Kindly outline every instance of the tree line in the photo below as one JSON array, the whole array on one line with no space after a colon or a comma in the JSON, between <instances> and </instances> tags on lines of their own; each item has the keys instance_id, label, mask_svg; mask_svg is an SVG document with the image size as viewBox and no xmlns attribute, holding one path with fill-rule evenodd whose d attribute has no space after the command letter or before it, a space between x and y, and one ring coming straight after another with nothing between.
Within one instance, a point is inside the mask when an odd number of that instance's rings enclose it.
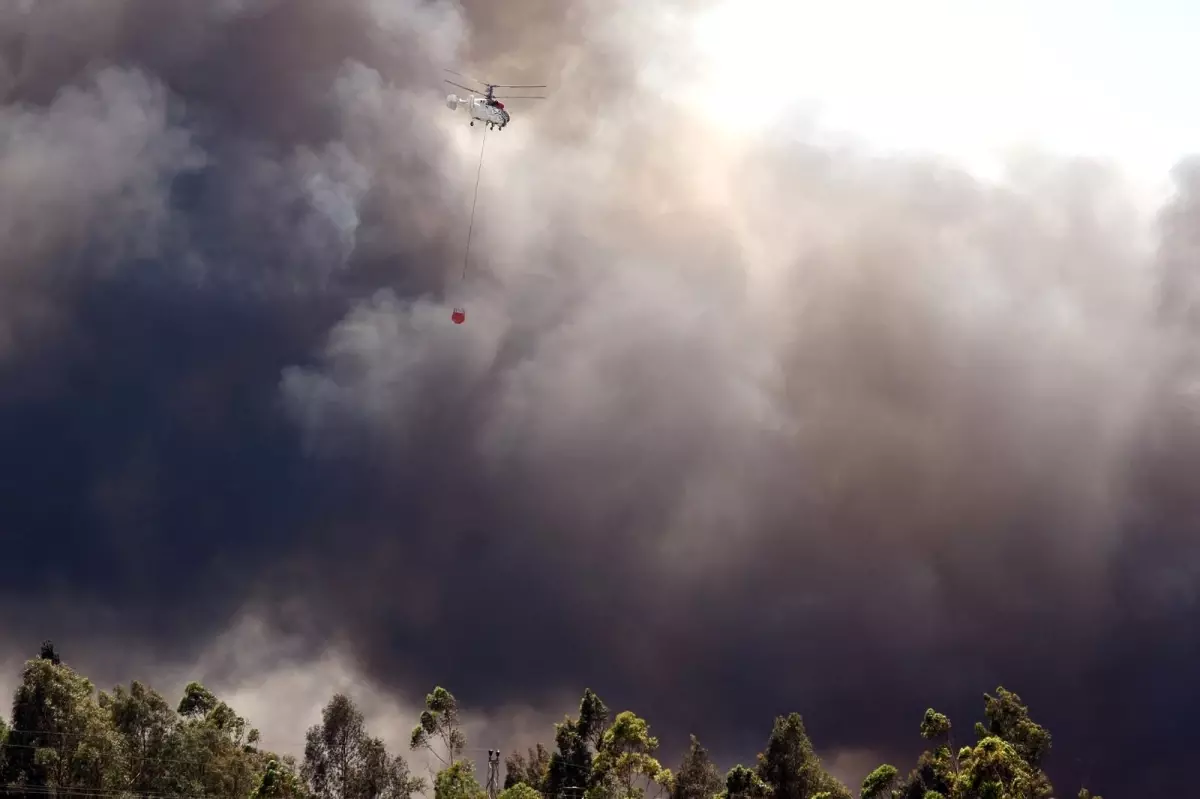
<instances>
[{"instance_id":1,"label":"tree line","mask_svg":"<svg viewBox=\"0 0 1200 799\"><path fill-rule=\"evenodd\" d=\"M336 693L323 708L321 721L307 730L302 758L263 749L258 730L200 683L189 683L175 706L140 681L99 693L92 682L63 663L53 645L46 642L37 657L25 663L7 724L0 718L0 791L15 799L323 799L487 799L468 751L455 696L438 686L429 695L408 743L410 750L427 752L434 765L427 778L413 773L403 755L390 753L382 740L368 734L362 712L349 697ZM723 774L694 735L677 769L665 768L658 758L659 742L644 719L629 710L614 714L591 689L584 692L576 714L554 725L553 747L541 744L506 756L498 799L1053 799L1055 791L1042 767L1051 745L1050 732L1032 720L1020 697L1002 687L984 698L984 722L973 725L973 741L956 748L950 719L930 708L917 729L929 746L906 774L890 764L879 765L854 792L828 772L817 756L799 713L776 718L762 751L752 765L736 765ZM1098 799L1084 789L1078 799Z\"/></svg>"}]
</instances>

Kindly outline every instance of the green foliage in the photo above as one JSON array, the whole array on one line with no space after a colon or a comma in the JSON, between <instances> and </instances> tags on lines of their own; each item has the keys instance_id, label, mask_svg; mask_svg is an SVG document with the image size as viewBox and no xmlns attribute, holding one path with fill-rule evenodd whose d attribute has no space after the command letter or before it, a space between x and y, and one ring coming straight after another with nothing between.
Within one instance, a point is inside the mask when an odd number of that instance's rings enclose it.
<instances>
[{"instance_id":1,"label":"green foliage","mask_svg":"<svg viewBox=\"0 0 1200 799\"><path fill-rule=\"evenodd\" d=\"M414 728L410 737L410 747L415 750L421 748L427 749L446 765L452 765L462 756L466 741L459 725L457 701L451 693L438 685L425 699L426 709L422 712L418 723ZM440 743L445 755L437 751L434 743Z\"/></svg>"},{"instance_id":2,"label":"green foliage","mask_svg":"<svg viewBox=\"0 0 1200 799\"><path fill-rule=\"evenodd\" d=\"M61 659L55 647L51 641L47 640L41 644L38 659L47 660L56 666L61 664Z\"/></svg>"},{"instance_id":3,"label":"green foliage","mask_svg":"<svg viewBox=\"0 0 1200 799\"><path fill-rule=\"evenodd\" d=\"M363 715L348 696L339 693L334 695L323 709L321 723L307 729L303 763L301 773L318 799L346 799L357 794L357 784L364 767L366 735Z\"/></svg>"},{"instance_id":4,"label":"green foliage","mask_svg":"<svg viewBox=\"0 0 1200 799\"><path fill-rule=\"evenodd\" d=\"M177 708L178 713L187 718L205 717L217 707L217 701L214 695L199 683L192 681L186 686L183 697Z\"/></svg>"},{"instance_id":5,"label":"green foliage","mask_svg":"<svg viewBox=\"0 0 1200 799\"><path fill-rule=\"evenodd\" d=\"M322 710L322 721L307 730L304 757L300 773L315 799L407 799L425 789L423 779L413 777L405 760L401 756L390 757L381 739L367 735L363 715L350 697L340 693L334 695Z\"/></svg>"},{"instance_id":6,"label":"green foliage","mask_svg":"<svg viewBox=\"0 0 1200 799\"><path fill-rule=\"evenodd\" d=\"M716 766L710 758L707 750L701 746L694 734L690 739L690 745L675 776L670 799L710 799L721 790L723 782L721 775Z\"/></svg>"},{"instance_id":7,"label":"green foliage","mask_svg":"<svg viewBox=\"0 0 1200 799\"><path fill-rule=\"evenodd\" d=\"M593 751L601 740L608 715L608 709L595 693L587 688L581 700L577 720L567 717L555 726L555 736L556 750L550 755L541 792L547 797L578 796L580 790L586 790L593 784Z\"/></svg>"},{"instance_id":8,"label":"green foliage","mask_svg":"<svg viewBox=\"0 0 1200 799\"><path fill-rule=\"evenodd\" d=\"M515 752L511 753L505 760L505 776L503 788L507 789L523 784L538 792L542 792L545 786L551 760L551 753L539 742L535 747L529 749L527 757Z\"/></svg>"},{"instance_id":9,"label":"green foliage","mask_svg":"<svg viewBox=\"0 0 1200 799\"><path fill-rule=\"evenodd\" d=\"M506 788L498 794L498 799L542 799L542 795L535 789L528 784L524 783L519 783L511 787Z\"/></svg>"},{"instance_id":10,"label":"green foliage","mask_svg":"<svg viewBox=\"0 0 1200 799\"><path fill-rule=\"evenodd\" d=\"M592 753L586 741L579 733L579 726L575 720L568 717L555 726L556 751L552 753L548 767L544 787L545 794L552 797L557 797L577 787L586 786L591 779L592 763Z\"/></svg>"},{"instance_id":11,"label":"green foliage","mask_svg":"<svg viewBox=\"0 0 1200 799\"><path fill-rule=\"evenodd\" d=\"M252 744L258 737L234 711L197 683L189 685L179 711L172 708L161 695L139 682L97 694L92 683L66 666L50 642L42 645L37 657L27 662L13 700L12 724L0 763L0 783L16 795L31 799L46 793L112 795L168 795L248 797L259 787L271 756L260 753ZM288 760L275 758L286 769Z\"/></svg>"},{"instance_id":12,"label":"green foliage","mask_svg":"<svg viewBox=\"0 0 1200 799\"><path fill-rule=\"evenodd\" d=\"M951 727L949 719L931 709L927 710L920 726L921 736L927 740L945 742L933 750L923 752L913 770L896 795L902 799L1047 799L1053 795L1052 785L1040 766L1050 747L1050 734L1030 718L1028 710L1017 694L1000 687L994 696L985 693L985 714L988 724L976 723L974 727L979 740L973 747L963 747L955 755L950 741Z\"/></svg>"},{"instance_id":13,"label":"green foliage","mask_svg":"<svg viewBox=\"0 0 1200 799\"><path fill-rule=\"evenodd\" d=\"M584 741L596 748L600 746L602 737L609 720L609 709L590 688L585 691L580 703L578 718L578 732Z\"/></svg>"},{"instance_id":14,"label":"green foliage","mask_svg":"<svg viewBox=\"0 0 1200 799\"><path fill-rule=\"evenodd\" d=\"M437 773L434 784L434 799L483 799L486 794L475 777L473 765L468 760L458 760Z\"/></svg>"},{"instance_id":15,"label":"green foliage","mask_svg":"<svg viewBox=\"0 0 1200 799\"><path fill-rule=\"evenodd\" d=\"M601 734L593 764L587 799L642 799L649 785L668 790L672 787L672 774L654 757L659 745L658 739L650 735L647 722L629 710L617 715L610 727Z\"/></svg>"},{"instance_id":16,"label":"green foliage","mask_svg":"<svg viewBox=\"0 0 1200 799\"><path fill-rule=\"evenodd\" d=\"M892 792L898 781L898 771L895 766L888 764L883 764L870 773L862 782L859 799L890 799Z\"/></svg>"},{"instance_id":17,"label":"green foliage","mask_svg":"<svg viewBox=\"0 0 1200 799\"><path fill-rule=\"evenodd\" d=\"M947 716L929 708L925 713L920 729L921 736L928 740L935 740L948 737L951 731L951 724Z\"/></svg>"},{"instance_id":18,"label":"green foliage","mask_svg":"<svg viewBox=\"0 0 1200 799\"><path fill-rule=\"evenodd\" d=\"M718 796L722 799L769 799L774 793L773 789L759 777L758 772L742 765L736 765L726 774L725 788Z\"/></svg>"},{"instance_id":19,"label":"green foliage","mask_svg":"<svg viewBox=\"0 0 1200 799\"><path fill-rule=\"evenodd\" d=\"M1034 775L1030 766L1012 745L1000 738L995 736L982 739L962 763L962 771L957 782L957 795L963 799L1031 799L1039 794L1033 793Z\"/></svg>"},{"instance_id":20,"label":"green foliage","mask_svg":"<svg viewBox=\"0 0 1200 799\"><path fill-rule=\"evenodd\" d=\"M765 751L758 756L757 772L762 781L771 787L776 799L811 799L820 792L829 792L834 799L851 799L850 791L825 770L815 752L805 729L802 718L799 714L793 713L785 717L777 717Z\"/></svg>"},{"instance_id":21,"label":"green foliage","mask_svg":"<svg viewBox=\"0 0 1200 799\"><path fill-rule=\"evenodd\" d=\"M1051 748L1051 736L1047 730L1030 719L1027 709L1018 695L999 687L995 697L985 694L985 714L988 720L988 734L1002 738L1013 746L1024 761L1034 768L1039 768L1045 756Z\"/></svg>"},{"instance_id":22,"label":"green foliage","mask_svg":"<svg viewBox=\"0 0 1200 799\"><path fill-rule=\"evenodd\" d=\"M115 791L124 788L119 767L122 756L120 737L90 681L61 663L56 656L41 657L27 662L13 700L12 721L1 784L28 787L30 791L64 790L74 785L85 784L99 789Z\"/></svg>"},{"instance_id":23,"label":"green foliage","mask_svg":"<svg viewBox=\"0 0 1200 799\"><path fill-rule=\"evenodd\" d=\"M46 795L173 796L220 799L311 799L315 796L340 799L410 799L425 788L422 780L413 778L402 758L389 756L381 741L364 734L359 712L346 697L334 696L309 741L317 746L306 765L320 786L313 791L292 757L259 751L259 734L235 710L197 682L190 683L174 709L159 693L137 681L98 694L90 682L63 664L56 651L47 643L36 658L26 663L13 700L12 726L0 722L0 753L0 784L11 796L38 799Z\"/></svg>"},{"instance_id":24,"label":"green foliage","mask_svg":"<svg viewBox=\"0 0 1200 799\"><path fill-rule=\"evenodd\" d=\"M8 747L9 728L4 719L0 718L0 775L3 775L5 766L6 754Z\"/></svg>"},{"instance_id":25,"label":"green foliage","mask_svg":"<svg viewBox=\"0 0 1200 799\"><path fill-rule=\"evenodd\" d=\"M250 799L300 799L308 795L301 779L290 765L271 757L267 762L258 784L251 793Z\"/></svg>"},{"instance_id":26,"label":"green foliage","mask_svg":"<svg viewBox=\"0 0 1200 799\"><path fill-rule=\"evenodd\" d=\"M236 710L198 682L189 683L175 707L150 687L136 681L103 693L64 663L55 647L46 641L37 657L25 663L13 697L11 723L0 720L0 789L12 799L42 799L46 796L185 797L192 799L409 799L432 792L433 799L484 799L485 794L467 757L456 698L441 686L429 693L409 745L426 749L443 762L430 784L413 776L403 757L390 755L382 740L367 733L363 714L349 697L336 693L322 710L321 722L307 730L303 762L260 749L260 735ZM590 688L582 695L577 716L554 725L554 751L541 745L508 756L501 799L644 799L649 794L668 794L670 799L851 799L851 792L823 768L799 714L778 717L753 768L737 765L723 777L694 735L676 773L657 760L659 743L646 720L629 710L615 716ZM977 743L955 749L950 719L931 708L925 711L918 731L929 746L905 778L890 764L881 765L863 780L859 799L1051 799L1054 790L1042 767L1052 745L1049 732L1034 721L1018 695L1001 687L984 697L984 723L975 724ZM1077 799L1101 799L1082 788Z\"/></svg>"},{"instance_id":27,"label":"green foliage","mask_svg":"<svg viewBox=\"0 0 1200 799\"><path fill-rule=\"evenodd\" d=\"M163 696L135 680L127 689L119 685L109 694L100 694L100 704L108 710L117 731L124 741L123 751L124 769L129 778L125 787L130 793L149 794L165 784L172 784L174 780L172 760L179 758L181 747L179 717Z\"/></svg>"}]
</instances>

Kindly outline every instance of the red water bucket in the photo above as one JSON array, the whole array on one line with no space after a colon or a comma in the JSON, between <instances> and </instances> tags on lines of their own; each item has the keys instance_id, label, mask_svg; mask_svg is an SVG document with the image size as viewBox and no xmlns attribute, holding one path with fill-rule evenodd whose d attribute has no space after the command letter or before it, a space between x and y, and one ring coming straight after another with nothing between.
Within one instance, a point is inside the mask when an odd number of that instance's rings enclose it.
<instances>
[{"instance_id":1,"label":"red water bucket","mask_svg":"<svg viewBox=\"0 0 1200 799\"><path fill-rule=\"evenodd\" d=\"M464 308L454 308L451 316L452 320L455 324L464 324L466 317L466 313Z\"/></svg>"}]
</instances>

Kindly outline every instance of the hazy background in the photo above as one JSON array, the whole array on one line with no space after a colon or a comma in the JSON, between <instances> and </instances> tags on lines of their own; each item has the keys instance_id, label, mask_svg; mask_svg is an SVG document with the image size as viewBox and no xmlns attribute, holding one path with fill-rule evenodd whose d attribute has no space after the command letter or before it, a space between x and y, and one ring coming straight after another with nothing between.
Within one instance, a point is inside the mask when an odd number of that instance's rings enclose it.
<instances>
[{"instance_id":1,"label":"hazy background","mask_svg":"<svg viewBox=\"0 0 1200 799\"><path fill-rule=\"evenodd\" d=\"M997 682L1019 692L1056 737L1050 772L1069 796L1083 779L1110 798L1180 790L1197 740L1183 725L1197 710L1198 434L1193 299L1200 169L1182 159L1200 131L1174 43L1189 18L1150 12L1040 13L1027 4L982 19L927 2L894 19L866 2L834 17L809 4L367 0L16 0L0 5L0 394L1 690L45 636L101 684L140 677L171 693L199 677L262 728L265 745L294 751L334 689L369 700L373 729L401 748L424 692L443 683L469 711L473 746L511 748L545 740L586 687L649 718L671 764L694 731L726 767L757 752L775 714L799 710L832 769L853 785L883 758L909 768L922 711L933 704L967 731ZM444 67L508 83L550 83L549 101L514 103L508 129L488 134L468 280L458 280L482 131L445 107ZM467 305L467 325L449 324L453 304Z\"/></svg>"}]
</instances>

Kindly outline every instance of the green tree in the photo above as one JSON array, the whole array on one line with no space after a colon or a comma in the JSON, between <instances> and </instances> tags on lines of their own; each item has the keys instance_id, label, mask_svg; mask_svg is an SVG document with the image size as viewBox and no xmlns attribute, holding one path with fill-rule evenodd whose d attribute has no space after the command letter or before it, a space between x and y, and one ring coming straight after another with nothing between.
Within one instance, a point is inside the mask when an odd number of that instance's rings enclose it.
<instances>
[{"instance_id":1,"label":"green tree","mask_svg":"<svg viewBox=\"0 0 1200 799\"><path fill-rule=\"evenodd\" d=\"M363 767L365 731L364 716L348 696L340 693L334 695L322 710L322 722L307 729L304 757L301 773L317 799L351 799L356 796L356 782Z\"/></svg>"},{"instance_id":2,"label":"green tree","mask_svg":"<svg viewBox=\"0 0 1200 799\"><path fill-rule=\"evenodd\" d=\"M1012 745L1022 759L1034 769L1040 769L1043 759L1050 750L1052 741L1050 733L1031 719L1027 708L1019 696L1001 686L997 689L995 697L985 693L985 714L988 720L987 735L999 737Z\"/></svg>"},{"instance_id":3,"label":"green tree","mask_svg":"<svg viewBox=\"0 0 1200 799\"><path fill-rule=\"evenodd\" d=\"M1000 687L994 696L985 693L985 715L988 721L974 725L980 740L972 747L964 747L956 754L952 753L950 719L931 709L927 710L920 726L920 733L926 740L942 743L933 750L924 752L896 795L901 799L1046 799L1053 795L1053 787L1040 765L1050 747L1050 735L1043 727L1033 722L1019 696Z\"/></svg>"},{"instance_id":4,"label":"green tree","mask_svg":"<svg viewBox=\"0 0 1200 799\"><path fill-rule=\"evenodd\" d=\"M304 799L307 795L303 781L292 766L273 757L267 760L264 770L257 785L250 795L250 799Z\"/></svg>"},{"instance_id":5,"label":"green tree","mask_svg":"<svg viewBox=\"0 0 1200 799\"><path fill-rule=\"evenodd\" d=\"M50 661L55 666L61 665L61 659L54 645L50 640L45 640L42 644L39 651L39 659Z\"/></svg>"},{"instance_id":6,"label":"green tree","mask_svg":"<svg viewBox=\"0 0 1200 799\"><path fill-rule=\"evenodd\" d=\"M161 695L139 682L97 694L89 681L65 665L54 646L46 641L37 658L26 663L13 702L12 745L0 749L0 783L13 786L8 795L42 799L48 793L138 796L249 797L256 791L278 792L280 774L295 773L295 759L257 751L258 734L240 715L198 683L190 683L177 709L173 709ZM272 775L263 782L270 760L276 760Z\"/></svg>"},{"instance_id":7,"label":"green tree","mask_svg":"<svg viewBox=\"0 0 1200 799\"><path fill-rule=\"evenodd\" d=\"M45 644L39 657L26 663L13 700L12 721L0 784L12 786L14 794L33 796L52 790L119 791L126 785L120 739L108 713L100 706L93 684L61 662L51 645Z\"/></svg>"},{"instance_id":8,"label":"green tree","mask_svg":"<svg viewBox=\"0 0 1200 799\"><path fill-rule=\"evenodd\" d=\"M904 799L923 799L928 792L940 793L947 796L951 796L957 777L957 757L952 765L947 748L940 747L935 751L925 751L919 756L916 767L908 776L899 790L898 795Z\"/></svg>"},{"instance_id":9,"label":"green tree","mask_svg":"<svg viewBox=\"0 0 1200 799\"><path fill-rule=\"evenodd\" d=\"M556 752L552 753L548 767L543 792L550 797L558 797L576 788L585 788L591 779L592 765L592 753L583 737L579 733L579 726L575 720L568 717L555 725Z\"/></svg>"},{"instance_id":10,"label":"green tree","mask_svg":"<svg viewBox=\"0 0 1200 799\"><path fill-rule=\"evenodd\" d=\"M136 794L168 793L179 786L172 785L174 761L180 757L181 749L179 729L180 717L161 695L137 681L133 681L127 690L119 685L109 694L100 694L100 704L108 711L115 729L121 735L124 772L128 780L124 790Z\"/></svg>"},{"instance_id":11,"label":"green tree","mask_svg":"<svg viewBox=\"0 0 1200 799\"><path fill-rule=\"evenodd\" d=\"M468 760L457 760L437 773L434 783L434 799L483 799L485 793L475 777L473 764Z\"/></svg>"},{"instance_id":12,"label":"green tree","mask_svg":"<svg viewBox=\"0 0 1200 799\"><path fill-rule=\"evenodd\" d=\"M198 682L189 683L174 709L159 693L138 681L98 694L90 681L67 666L48 640L24 667L13 700L11 725L0 721L0 786L10 798L39 799L57 794L136 797L177 796L222 799L410 799L426 790L425 781L414 777L403 758L390 756L382 740L368 735L363 716L348 697L336 694L323 710L321 723L307 731L304 762L260 750L258 732L230 706ZM503 799L642 799L651 787L675 799L850 799L850 792L822 767L798 713L776 718L769 738L753 769L736 765L722 780L708 754L694 736L676 775L657 761L658 742L645 719L628 710L610 720L609 708L588 688L580 701L578 714L555 725L555 751L540 746L507 757ZM1049 799L1054 792L1042 766L1051 749L1051 734L1032 719L1020 696L1002 687L984 697L985 721L975 725L978 742L955 751L951 719L929 707L918 730L929 746L903 782L894 766L883 764L862 781L860 799ZM433 776L433 799L484 799L472 762L464 758L465 743L453 694L438 686L430 694L409 744L432 751L446 766ZM1082 788L1077 799L1100 799Z\"/></svg>"},{"instance_id":13,"label":"green tree","mask_svg":"<svg viewBox=\"0 0 1200 799\"><path fill-rule=\"evenodd\" d=\"M592 784L593 751L603 735L608 716L608 709L591 689L586 689L580 703L578 717L574 719L567 717L555 726L556 751L551 754L541 792L547 797L557 797L567 795L578 796L576 789L585 789Z\"/></svg>"},{"instance_id":14,"label":"green tree","mask_svg":"<svg viewBox=\"0 0 1200 799\"><path fill-rule=\"evenodd\" d=\"M919 768L932 770L933 774L925 774L925 780L935 792L948 791L956 778L950 774L957 775L960 767L958 754L954 750L951 722L947 716L928 707L921 722L920 731L921 737L938 745L934 751L926 753L923 763L919 763Z\"/></svg>"},{"instance_id":15,"label":"green tree","mask_svg":"<svg viewBox=\"0 0 1200 799\"><path fill-rule=\"evenodd\" d=\"M185 689L184 694L177 708L177 712L186 718L203 718L213 711L218 703L216 697L200 683L194 681L188 683Z\"/></svg>"},{"instance_id":16,"label":"green tree","mask_svg":"<svg viewBox=\"0 0 1200 799\"><path fill-rule=\"evenodd\" d=\"M673 775L654 757L659 745L658 739L651 735L646 721L630 711L624 711L615 718L612 725L602 734L593 765L592 775L587 795L589 799L641 799L645 794L647 785L670 789Z\"/></svg>"},{"instance_id":17,"label":"green tree","mask_svg":"<svg viewBox=\"0 0 1200 799\"><path fill-rule=\"evenodd\" d=\"M528 757L524 756L517 752L513 752L505 758L505 776L503 788L507 789L523 783L536 791L541 792L544 788L551 759L550 752L539 742L535 747L528 749Z\"/></svg>"},{"instance_id":18,"label":"green tree","mask_svg":"<svg viewBox=\"0 0 1200 799\"><path fill-rule=\"evenodd\" d=\"M0 717L0 778L4 774L9 732L8 726L4 719ZM0 788L3 788L3 783L0 783Z\"/></svg>"},{"instance_id":19,"label":"green tree","mask_svg":"<svg viewBox=\"0 0 1200 799\"><path fill-rule=\"evenodd\" d=\"M1018 695L1000 686L994 695L984 694L986 724L976 724L976 732L980 740L973 749L965 749L959 758L962 774L970 786L979 784L979 773L1002 775L1009 772L1013 775L1009 784L996 777L998 788L1020 798L1041 799L1053 795L1053 786L1041 766L1051 747L1051 735L1046 729L1032 720L1026 706ZM970 757L972 764L972 775L966 775L968 768L963 759L963 753ZM1021 763L1009 763L1013 754ZM1002 741L1007 746L1001 747L993 742Z\"/></svg>"},{"instance_id":20,"label":"green tree","mask_svg":"<svg viewBox=\"0 0 1200 799\"><path fill-rule=\"evenodd\" d=\"M609 720L609 709L589 687L585 691L580 703L578 717L578 732L584 741L595 749L599 748Z\"/></svg>"},{"instance_id":21,"label":"green tree","mask_svg":"<svg viewBox=\"0 0 1200 799\"><path fill-rule=\"evenodd\" d=\"M506 788L499 793L498 799L542 799L542 795L527 783L522 782Z\"/></svg>"},{"instance_id":22,"label":"green tree","mask_svg":"<svg viewBox=\"0 0 1200 799\"><path fill-rule=\"evenodd\" d=\"M805 729L802 718L797 712L784 717L777 717L764 752L759 755L757 771L760 779L772 788L775 799L812 799L820 792L827 791L836 799L851 799L850 791L825 770L815 752Z\"/></svg>"},{"instance_id":23,"label":"green tree","mask_svg":"<svg viewBox=\"0 0 1200 799\"><path fill-rule=\"evenodd\" d=\"M401 755L389 756L382 739L367 736L361 743L362 750L361 755L362 769L356 782L358 796L362 799L410 799L415 794L423 793L426 781L413 775L405 759Z\"/></svg>"},{"instance_id":24,"label":"green tree","mask_svg":"<svg viewBox=\"0 0 1200 799\"><path fill-rule=\"evenodd\" d=\"M247 796L258 782L269 758L255 749L259 734L232 708L198 683L190 683L178 707L181 718L178 728L178 757L172 783L178 787L172 792L190 795Z\"/></svg>"},{"instance_id":25,"label":"green tree","mask_svg":"<svg viewBox=\"0 0 1200 799\"><path fill-rule=\"evenodd\" d=\"M860 799L891 799L899 779L899 773L896 767L889 764L883 764L870 773L862 782L860 793Z\"/></svg>"},{"instance_id":26,"label":"green tree","mask_svg":"<svg viewBox=\"0 0 1200 799\"><path fill-rule=\"evenodd\" d=\"M322 721L307 730L304 758L299 774L315 799L407 799L424 790L424 781L412 775L405 760L401 756L390 757L382 740L368 735L363 715L350 697L340 693L334 695L322 710Z\"/></svg>"},{"instance_id":27,"label":"green tree","mask_svg":"<svg viewBox=\"0 0 1200 799\"><path fill-rule=\"evenodd\" d=\"M923 738L933 741L945 738L948 742L952 726L947 716L936 711L932 708L928 708L923 718L920 729L920 733Z\"/></svg>"},{"instance_id":28,"label":"green tree","mask_svg":"<svg viewBox=\"0 0 1200 799\"><path fill-rule=\"evenodd\" d=\"M757 771L742 765L738 765L730 769L726 776L724 789L718 796L722 799L769 799L773 794L773 789L760 778Z\"/></svg>"},{"instance_id":29,"label":"green tree","mask_svg":"<svg viewBox=\"0 0 1200 799\"><path fill-rule=\"evenodd\" d=\"M671 799L710 799L722 789L723 781L720 773L712 761L707 750L701 746L696 736L691 735L689 749L685 754L679 768L675 773L674 784L671 793Z\"/></svg>"},{"instance_id":30,"label":"green tree","mask_svg":"<svg viewBox=\"0 0 1200 799\"><path fill-rule=\"evenodd\" d=\"M410 739L410 746L413 750L424 748L431 752L445 765L452 765L462 756L466 743L465 735L460 728L457 702L454 696L441 686L437 686L425 699L426 709L421 713L419 722L413 729ZM445 752L445 756L438 752L434 742L440 743Z\"/></svg>"},{"instance_id":31,"label":"green tree","mask_svg":"<svg viewBox=\"0 0 1200 799\"><path fill-rule=\"evenodd\" d=\"M954 795L955 799L1036 799L1050 794L1039 791L1035 772L1011 744L996 736L983 738L963 759L961 772L956 783Z\"/></svg>"}]
</instances>

